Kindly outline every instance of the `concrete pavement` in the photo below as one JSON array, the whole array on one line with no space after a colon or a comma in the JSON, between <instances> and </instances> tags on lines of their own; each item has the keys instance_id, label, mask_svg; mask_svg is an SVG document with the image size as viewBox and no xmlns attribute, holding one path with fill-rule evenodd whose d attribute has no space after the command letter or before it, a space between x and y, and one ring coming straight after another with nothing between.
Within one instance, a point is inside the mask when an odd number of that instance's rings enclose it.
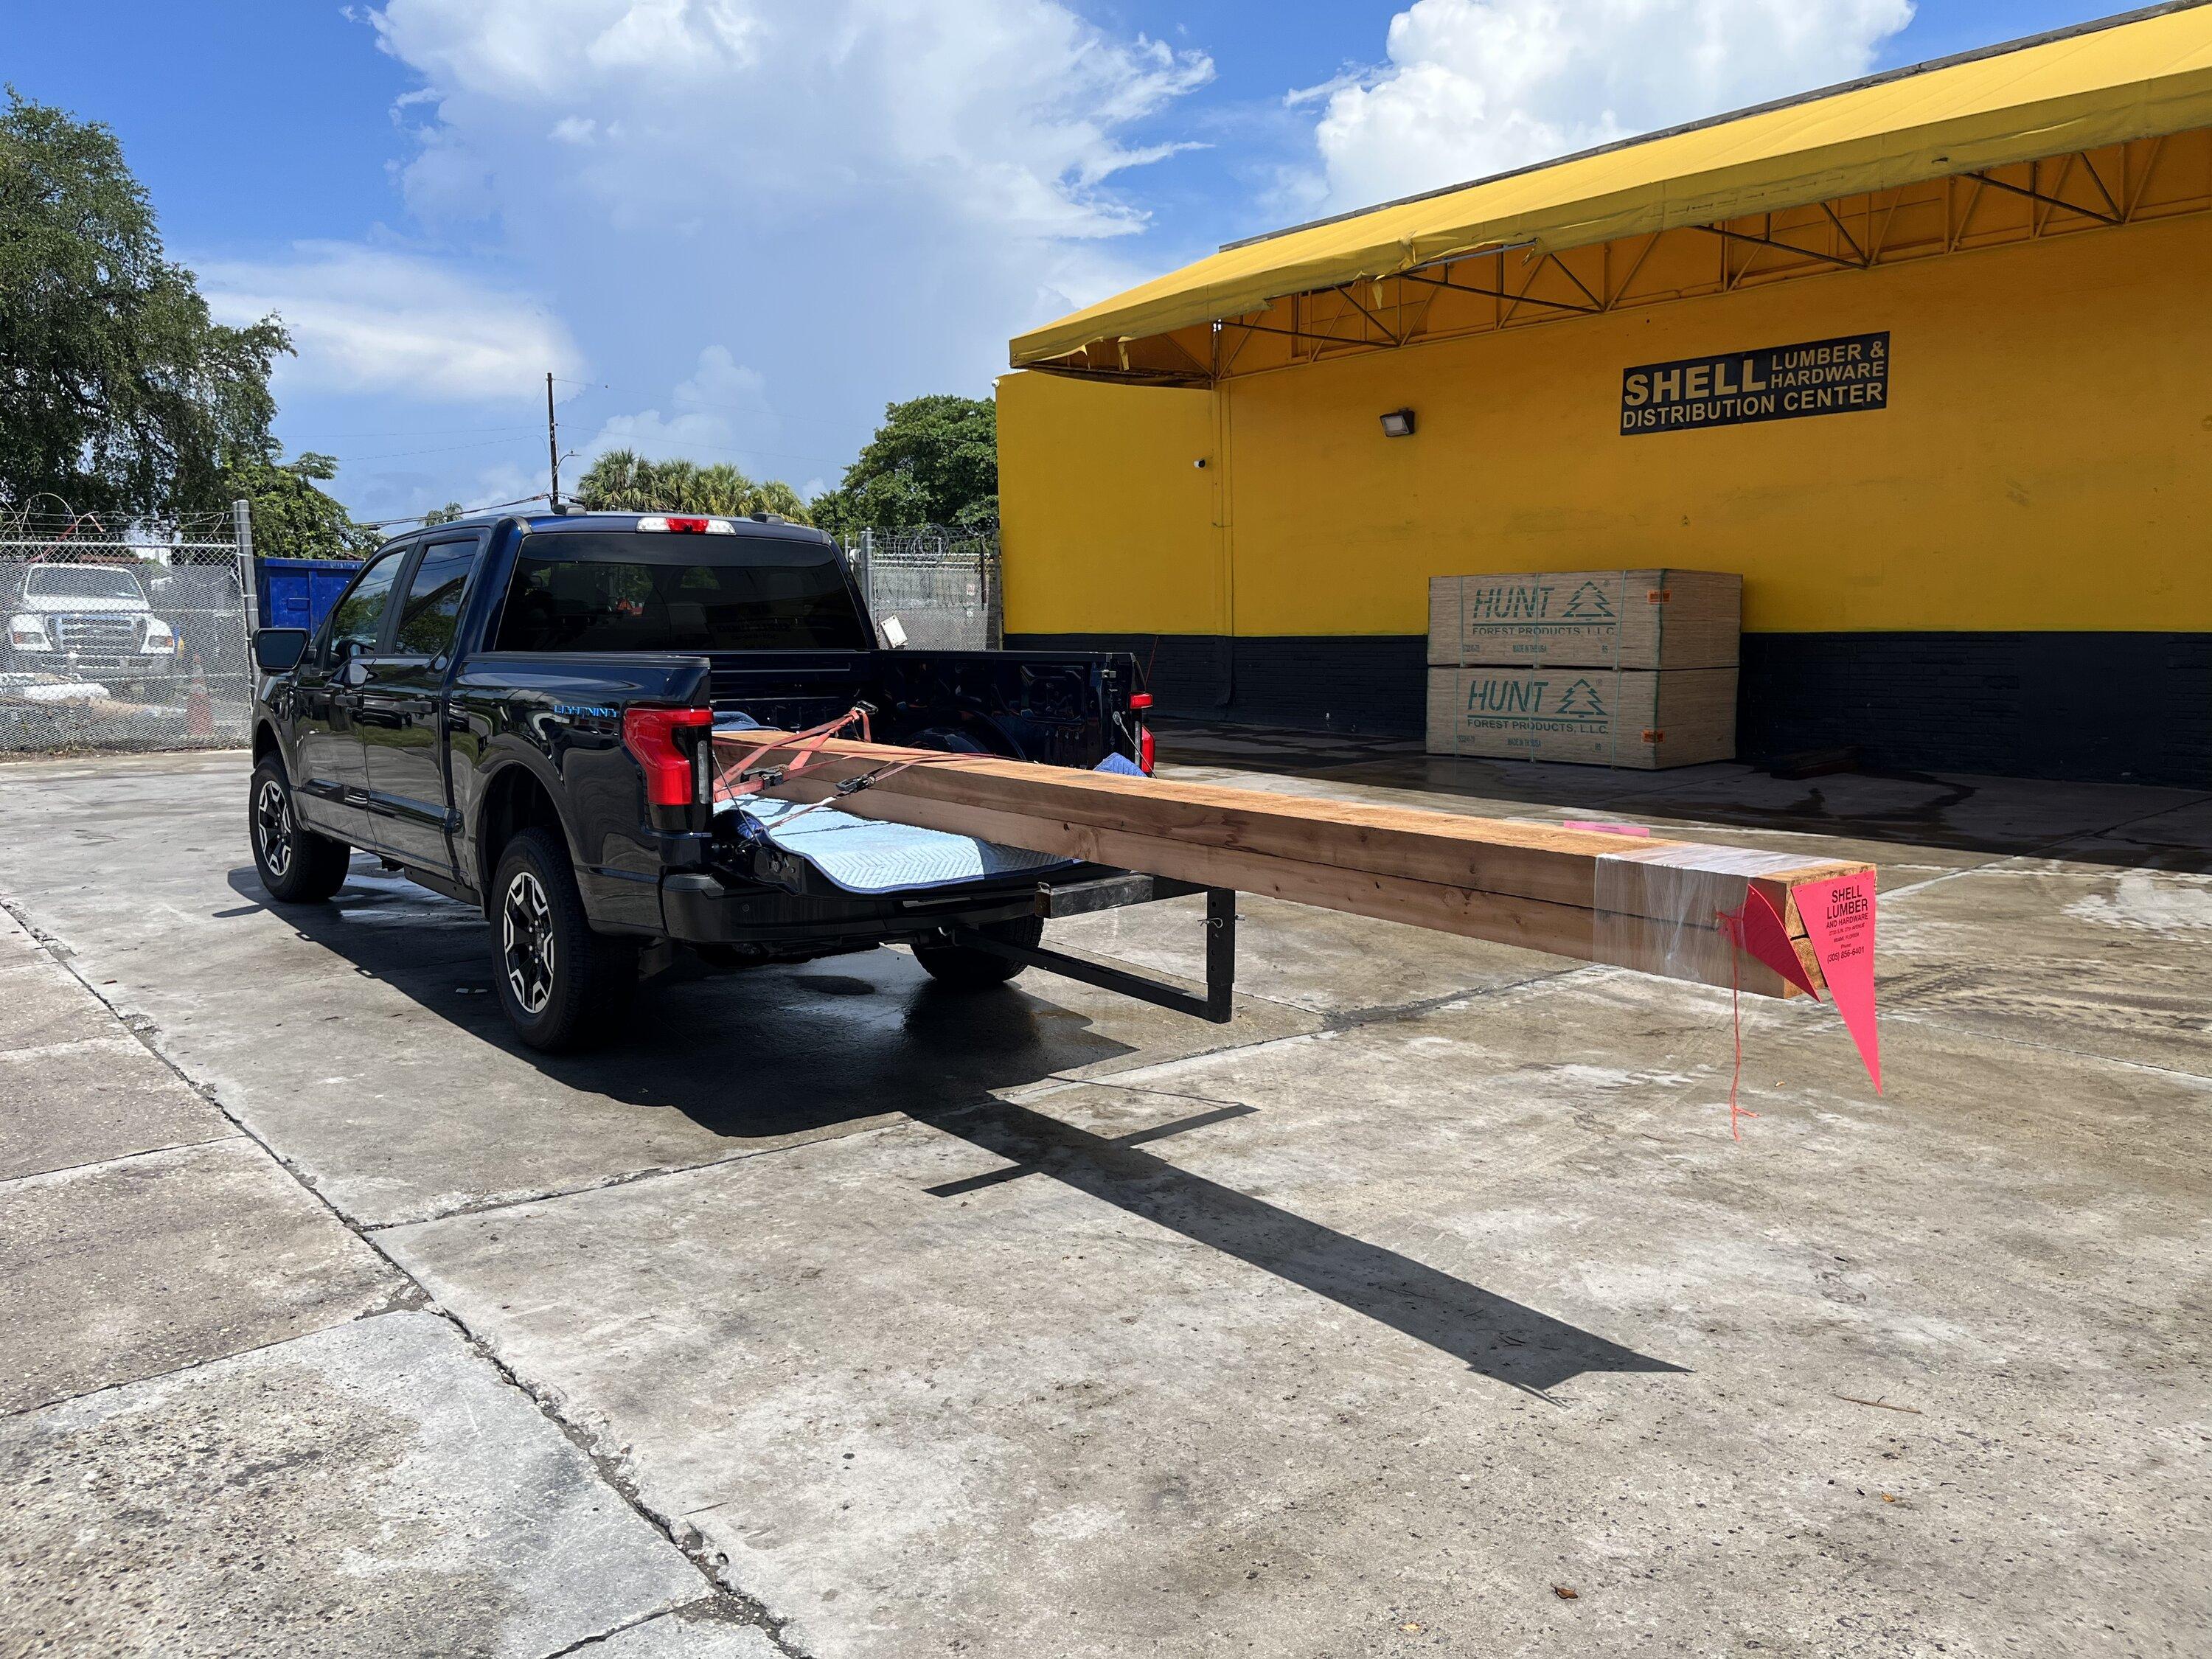
<instances>
[{"instance_id":1,"label":"concrete pavement","mask_svg":"<svg viewBox=\"0 0 2212 1659\"><path fill-rule=\"evenodd\" d=\"M1875 1097L1828 1009L1746 1006L1745 1140L1729 1139L1727 994L1248 898L1237 1023L1216 1029L1031 974L1003 995L947 997L896 952L724 977L684 969L649 987L625 1047L585 1060L526 1057L500 1027L480 927L457 907L362 866L332 908L277 915L263 903L242 845L243 762L221 756L47 763L0 770L0 890L139 1035L52 1000L61 1048L171 1061L185 1079L166 1109L99 1072L7 1069L10 1098L88 1099L0 1143L0 1252L56 1236L82 1208L44 1196L82 1163L148 1160L133 1191L207 1192L263 1230L174 1251L209 1273L98 1339L77 1304L143 1279L161 1212L45 1254L41 1286L0 1317L35 1335L26 1408L0 1424L15 1470L128 1469L179 1496L144 1528L209 1560L174 1466L103 1424L266 1423L275 1397L339 1421L330 1474L300 1441L279 1462L388 1516L392 1468L440 1546L388 1548L376 1578L409 1607L319 1651L433 1652L479 1626L509 1651L709 1655L1771 1651L2188 1653L2212 1620L2204 1459L2212 808L2190 793L1936 778L1775 779L1730 767L1632 778L1426 759L1388 744L1182 732L1170 755L1225 781L1528 816L1619 817L1749 845L1863 852L1882 862L1886 1097ZM211 1530L304 1588L248 1605L266 1650L288 1651L331 1570L395 1528L305 1522L278 1485L270 1525L241 1513ZM68 1553L66 1514L37 1497L0 1529L10 1555L82 1586L70 1614L124 1651L139 1586L114 1587ZM1055 926L1054 941L1173 974L1197 969L1197 921L1183 902ZM510 1408L501 1435L550 1434L585 1464L544 1480L534 1453L470 1462L441 1423L481 1388ZM199 1565L164 1607L236 1635L237 1582ZM227 1164L266 1142L289 1196L226 1197ZM397 1409L378 1351L404 1338L420 1384ZM572 1526L611 1528L605 1553L563 1551ZM257 1287L246 1269L289 1247L297 1259ZM24 1602L0 1589L0 1632L13 1640ZM568 1568L532 1577L521 1537Z\"/></svg>"}]
</instances>

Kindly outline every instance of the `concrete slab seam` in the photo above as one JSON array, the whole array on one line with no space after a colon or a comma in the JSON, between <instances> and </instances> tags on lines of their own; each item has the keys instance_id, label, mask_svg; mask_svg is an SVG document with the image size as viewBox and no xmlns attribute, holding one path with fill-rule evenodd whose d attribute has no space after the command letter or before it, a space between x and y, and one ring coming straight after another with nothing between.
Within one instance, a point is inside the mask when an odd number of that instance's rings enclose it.
<instances>
[{"instance_id":1,"label":"concrete slab seam","mask_svg":"<svg viewBox=\"0 0 2212 1659\"><path fill-rule=\"evenodd\" d=\"M2212 1074L2027 1039L2011 1034L2005 1040L2008 1045L2066 1057L2090 1066L2104 1066L2212 1085ZM1921 1025L1967 1037L1983 1035L1972 1026L1957 1024L1923 1010L1893 1010L1883 1016L1885 1019Z\"/></svg>"},{"instance_id":2,"label":"concrete slab seam","mask_svg":"<svg viewBox=\"0 0 2212 1659\"><path fill-rule=\"evenodd\" d=\"M1272 1048L1343 1034L1401 1019L1411 1019L1556 980L1609 976L1632 971L1593 963L1536 973L1526 978L1486 987L1463 988L1431 997L1375 1008L1343 1010L1324 1014L1295 1005L1284 1005L1316 1018L1322 1023L1314 1030L1255 1038L1244 1042L1225 1042L1120 1071L1085 1078L1056 1072L1020 1088L1000 1092L994 1097L1015 1102L1048 1097L1071 1087L1092 1087L1194 1100L1200 1097L1133 1087L1128 1080L1180 1068L1197 1060L1237 1054L1261 1054Z\"/></svg>"},{"instance_id":3,"label":"concrete slab seam","mask_svg":"<svg viewBox=\"0 0 2212 1659\"><path fill-rule=\"evenodd\" d=\"M0 897L0 908L95 1000L137 1038L151 1055L238 1127L240 1138L252 1141L337 1221L370 1250L421 1298L419 1307L451 1324L466 1346L533 1403L545 1419L588 1461L603 1481L635 1513L660 1533L702 1575L710 1587L735 1603L777 1649L794 1659L810 1659L782 1638L782 1624L760 1602L723 1580L716 1567L727 1567L726 1558L708 1559L700 1534L646 1504L631 1482L588 1436L559 1413L546 1394L524 1380L456 1315L441 1305L420 1281L226 1106L213 1089L195 1081L154 1044L148 1034L155 1022L129 1020L55 948L61 942L33 924L17 901ZM389 1310L378 1310L358 1316L352 1323ZM48 1401L38 1409L49 1409L58 1401ZM190 1365L163 1375L197 1369Z\"/></svg>"},{"instance_id":4,"label":"concrete slab seam","mask_svg":"<svg viewBox=\"0 0 2212 1659\"><path fill-rule=\"evenodd\" d=\"M0 1181L0 1188L53 1177L79 1174L110 1166L124 1165L146 1158L246 1139L242 1134L233 1133L147 1148L111 1158L24 1173Z\"/></svg>"},{"instance_id":5,"label":"concrete slab seam","mask_svg":"<svg viewBox=\"0 0 2212 1659\"><path fill-rule=\"evenodd\" d=\"M629 1632L660 1620L677 1620L702 1609L726 1610L740 1599L720 1591L711 1596L674 1608L644 1613L606 1631L581 1639L544 1656L541 1659L571 1659L571 1656L588 1654ZM778 1632L742 1616L715 1622L726 1622L760 1630L764 1637L783 1652L797 1659L811 1659L782 1640Z\"/></svg>"},{"instance_id":6,"label":"concrete slab seam","mask_svg":"<svg viewBox=\"0 0 2212 1659\"><path fill-rule=\"evenodd\" d=\"M1464 988L1429 998L1372 1009L1340 1011L1328 1015L1273 999L1253 998L1320 1020L1315 1030L1208 1044L1152 1063L1088 1079L1058 1073L993 1097L1012 1101L1048 1097L1066 1086L1120 1087L1123 1080L1218 1055L1243 1052L1261 1053L1276 1044L1355 1030L1398 1018L1414 1018L1486 996L1578 975L1619 971L1586 965L1548 970L1496 986ZM788 1145L752 1148L707 1160L621 1172L593 1182L462 1205L429 1215L384 1222L349 1224L365 1237L381 1231L501 1211L614 1189L644 1182L723 1168L817 1144L805 1140ZM907 1126L914 1120L903 1118L836 1137L842 1141L858 1141Z\"/></svg>"},{"instance_id":7,"label":"concrete slab seam","mask_svg":"<svg viewBox=\"0 0 2212 1659\"><path fill-rule=\"evenodd\" d=\"M364 1238L374 1233L492 1213L622 1188L644 1182L708 1171L823 1143L814 1140L802 1140L778 1146L756 1147L695 1163L662 1165L618 1173L596 1181L508 1197L486 1199L427 1215L356 1225ZM857 1140L908 1126L914 1120L903 1118L833 1137L839 1141Z\"/></svg>"}]
</instances>

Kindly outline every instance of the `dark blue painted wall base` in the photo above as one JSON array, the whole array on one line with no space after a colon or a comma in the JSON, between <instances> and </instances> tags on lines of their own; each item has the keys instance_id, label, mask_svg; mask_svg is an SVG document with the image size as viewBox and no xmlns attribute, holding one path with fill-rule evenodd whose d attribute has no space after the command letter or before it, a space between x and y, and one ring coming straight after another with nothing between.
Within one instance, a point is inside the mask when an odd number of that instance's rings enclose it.
<instances>
[{"instance_id":1,"label":"dark blue painted wall base","mask_svg":"<svg viewBox=\"0 0 2212 1659\"><path fill-rule=\"evenodd\" d=\"M2212 787L2212 634L1989 633L1749 634L1743 637L1738 752L1758 763L1802 752L1855 744L1872 769L1982 772L2006 775ZM1010 635L1010 648L1128 650L1150 668L1150 684L1164 714L1304 729L1419 738L1425 720L1425 641L1418 635L1222 639L1188 635Z\"/></svg>"}]
</instances>

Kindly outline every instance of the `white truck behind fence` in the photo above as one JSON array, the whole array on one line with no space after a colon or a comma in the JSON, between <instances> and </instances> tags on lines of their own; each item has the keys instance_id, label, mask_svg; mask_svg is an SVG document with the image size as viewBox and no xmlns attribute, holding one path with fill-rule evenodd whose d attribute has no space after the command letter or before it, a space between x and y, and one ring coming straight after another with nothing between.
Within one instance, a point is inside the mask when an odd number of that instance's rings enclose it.
<instances>
[{"instance_id":1,"label":"white truck behind fence","mask_svg":"<svg viewBox=\"0 0 2212 1659\"><path fill-rule=\"evenodd\" d=\"M250 647L255 592L245 503L232 509L157 524L92 514L0 514L0 750L54 752L241 746L248 741L252 680Z\"/></svg>"}]
</instances>

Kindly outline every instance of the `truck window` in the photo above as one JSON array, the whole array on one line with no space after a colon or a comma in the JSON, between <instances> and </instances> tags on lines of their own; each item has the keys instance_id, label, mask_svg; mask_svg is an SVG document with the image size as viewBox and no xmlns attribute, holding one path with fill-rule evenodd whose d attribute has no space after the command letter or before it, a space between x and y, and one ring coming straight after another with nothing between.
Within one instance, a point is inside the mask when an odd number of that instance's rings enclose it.
<instances>
[{"instance_id":1,"label":"truck window","mask_svg":"<svg viewBox=\"0 0 2212 1659\"><path fill-rule=\"evenodd\" d=\"M32 567L26 576L26 597L40 599L93 599L145 603L145 595L132 574L124 569L94 566L42 565Z\"/></svg>"},{"instance_id":2,"label":"truck window","mask_svg":"<svg viewBox=\"0 0 2212 1659\"><path fill-rule=\"evenodd\" d=\"M382 620L406 549L399 548L380 555L365 568L356 584L331 611L325 653L333 656L373 651L380 634Z\"/></svg>"},{"instance_id":3,"label":"truck window","mask_svg":"<svg viewBox=\"0 0 2212 1659\"><path fill-rule=\"evenodd\" d=\"M473 537L468 540L432 544L425 550L411 578L402 606L392 648L395 654L436 659L444 656L451 647L469 575L479 546Z\"/></svg>"},{"instance_id":4,"label":"truck window","mask_svg":"<svg viewBox=\"0 0 2212 1659\"><path fill-rule=\"evenodd\" d=\"M869 643L846 581L842 556L833 546L779 538L715 538L612 532L556 533L528 537L520 547L501 618L496 648L523 652L726 652L772 649L866 649Z\"/></svg>"}]
</instances>

